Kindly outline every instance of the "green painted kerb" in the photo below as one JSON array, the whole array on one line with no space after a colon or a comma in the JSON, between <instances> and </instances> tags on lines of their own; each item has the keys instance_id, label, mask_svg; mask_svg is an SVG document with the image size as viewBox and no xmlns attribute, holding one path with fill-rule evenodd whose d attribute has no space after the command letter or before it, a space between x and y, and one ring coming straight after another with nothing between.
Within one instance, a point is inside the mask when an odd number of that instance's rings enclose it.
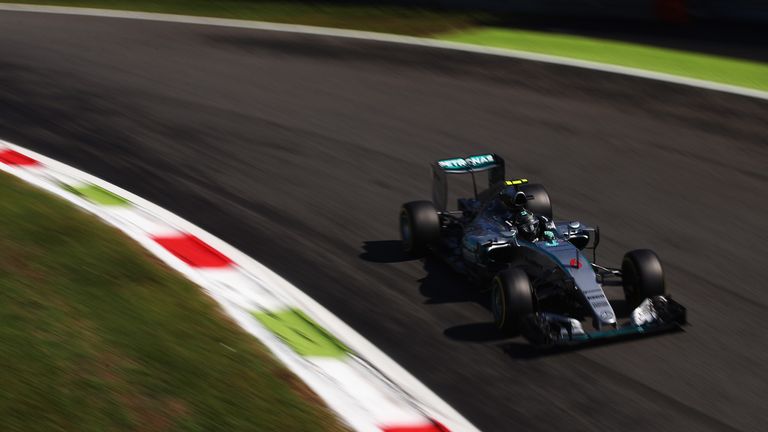
<instances>
[{"instance_id":1,"label":"green painted kerb","mask_svg":"<svg viewBox=\"0 0 768 432\"><path fill-rule=\"evenodd\" d=\"M294 351L303 356L312 356L337 358L344 357L347 353L346 347L299 310L295 309L288 309L280 312L252 312L252 315L271 331L277 335L289 345Z\"/></svg>"},{"instance_id":2,"label":"green painted kerb","mask_svg":"<svg viewBox=\"0 0 768 432\"><path fill-rule=\"evenodd\" d=\"M108 206L115 206L130 205L129 201L96 185L87 185L78 187L66 186L68 190L81 196L96 204Z\"/></svg>"}]
</instances>

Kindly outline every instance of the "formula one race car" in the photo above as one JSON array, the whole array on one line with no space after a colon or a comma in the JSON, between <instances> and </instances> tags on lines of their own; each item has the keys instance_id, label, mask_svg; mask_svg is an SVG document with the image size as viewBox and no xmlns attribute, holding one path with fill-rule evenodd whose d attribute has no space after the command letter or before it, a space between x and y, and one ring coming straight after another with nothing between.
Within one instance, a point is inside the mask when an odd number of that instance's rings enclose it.
<instances>
[{"instance_id":1,"label":"formula one race car","mask_svg":"<svg viewBox=\"0 0 768 432\"><path fill-rule=\"evenodd\" d=\"M544 187L524 179L506 180L504 160L495 153L436 161L432 164L433 184L433 201L413 201L403 205L400 214L401 237L406 252L413 256L434 254L477 285L490 288L491 308L496 325L509 337L521 334L533 344L568 345L592 340L678 328L686 322L686 309L666 295L662 266L655 252L645 249L626 252L620 270L596 264L596 251L600 238L599 227L592 228L575 221L553 220L550 198ZM470 174L475 197L457 199L457 210L447 211L447 179L449 174ZM619 320L603 289L603 285L622 285L627 302L633 309L629 317ZM476 176L477 172L488 176L488 188L478 194ZM584 256L583 250L592 250L592 263ZM584 330L590 317L594 330Z\"/></svg>"}]
</instances>

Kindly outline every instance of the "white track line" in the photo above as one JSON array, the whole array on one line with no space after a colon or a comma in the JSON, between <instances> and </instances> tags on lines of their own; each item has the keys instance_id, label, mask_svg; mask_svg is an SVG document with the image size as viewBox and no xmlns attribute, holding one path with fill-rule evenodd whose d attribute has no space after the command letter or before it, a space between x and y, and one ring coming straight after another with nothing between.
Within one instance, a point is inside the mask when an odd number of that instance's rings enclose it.
<instances>
[{"instance_id":1,"label":"white track line","mask_svg":"<svg viewBox=\"0 0 768 432\"><path fill-rule=\"evenodd\" d=\"M54 6L42 6L8 3L0 3L0 11L31 12L115 18L155 21L227 27L335 37L366 40L453 50L575 67L665 82L761 99L768 100L768 92L749 88L634 68L603 63L509 49L497 48L432 39L363 31L338 29L301 25L271 23L267 22L168 14Z\"/></svg>"}]
</instances>

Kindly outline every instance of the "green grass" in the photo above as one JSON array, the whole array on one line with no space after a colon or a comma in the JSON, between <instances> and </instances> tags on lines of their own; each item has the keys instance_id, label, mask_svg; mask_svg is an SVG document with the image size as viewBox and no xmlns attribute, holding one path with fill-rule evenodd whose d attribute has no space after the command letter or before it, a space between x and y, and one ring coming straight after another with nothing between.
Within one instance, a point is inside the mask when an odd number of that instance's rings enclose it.
<instances>
[{"instance_id":1,"label":"green grass","mask_svg":"<svg viewBox=\"0 0 768 432\"><path fill-rule=\"evenodd\" d=\"M479 28L442 35L438 38L445 40L547 54L637 68L729 84L763 90L768 90L768 64L642 45L569 35L499 28Z\"/></svg>"},{"instance_id":2,"label":"green grass","mask_svg":"<svg viewBox=\"0 0 768 432\"><path fill-rule=\"evenodd\" d=\"M434 9L325 3L321 4L293 1L220 0L17 0L21 3L90 7L218 17L300 24L432 37L439 39L561 56L632 67L768 91L768 64L636 44L562 34L489 27L502 18L485 13L453 12Z\"/></svg>"},{"instance_id":3,"label":"green grass","mask_svg":"<svg viewBox=\"0 0 768 432\"><path fill-rule=\"evenodd\" d=\"M103 431L107 430L186 431L327 431L344 429L307 388L275 360L257 340L229 321L199 288L167 268L113 228L59 200L4 174L0 175L0 431Z\"/></svg>"}]
</instances>

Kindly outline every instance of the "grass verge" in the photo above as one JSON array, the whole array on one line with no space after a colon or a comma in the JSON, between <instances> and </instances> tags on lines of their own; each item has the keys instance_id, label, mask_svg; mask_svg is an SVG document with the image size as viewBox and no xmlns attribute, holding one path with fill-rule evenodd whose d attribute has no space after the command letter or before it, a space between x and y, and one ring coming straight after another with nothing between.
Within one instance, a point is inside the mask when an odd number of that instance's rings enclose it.
<instances>
[{"instance_id":1,"label":"grass verge","mask_svg":"<svg viewBox=\"0 0 768 432\"><path fill-rule=\"evenodd\" d=\"M7 431L104 430L191 431L239 430L330 431L345 430L305 386L275 360L257 340L232 323L200 289L150 256L144 249L87 213L5 174L0 174L0 365L0 429Z\"/></svg>"},{"instance_id":2,"label":"grass verge","mask_svg":"<svg viewBox=\"0 0 768 432\"><path fill-rule=\"evenodd\" d=\"M230 18L310 25L432 37L444 40L547 54L637 68L768 91L768 65L763 63L630 43L562 34L489 27L500 18L486 13L459 12L391 6L358 5L353 2L335 4L292 1L223 0L16 0L20 3L115 9Z\"/></svg>"},{"instance_id":3,"label":"grass verge","mask_svg":"<svg viewBox=\"0 0 768 432\"><path fill-rule=\"evenodd\" d=\"M500 28L477 28L436 36L443 40L533 52L631 67L763 90L768 90L768 64L737 59L614 41L569 35Z\"/></svg>"}]
</instances>

